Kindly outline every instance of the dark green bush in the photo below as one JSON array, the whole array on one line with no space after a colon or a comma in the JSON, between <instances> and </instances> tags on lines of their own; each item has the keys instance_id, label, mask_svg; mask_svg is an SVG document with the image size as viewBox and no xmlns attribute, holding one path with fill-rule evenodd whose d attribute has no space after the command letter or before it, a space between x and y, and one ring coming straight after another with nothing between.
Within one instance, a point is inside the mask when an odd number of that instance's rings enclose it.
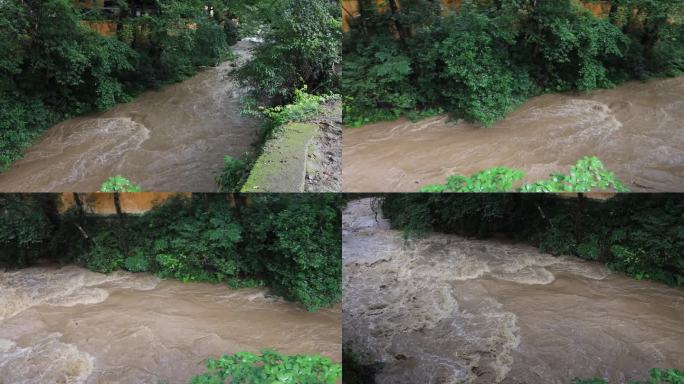
<instances>
[{"instance_id":1,"label":"dark green bush","mask_svg":"<svg viewBox=\"0 0 684 384\"><path fill-rule=\"evenodd\" d=\"M83 254L79 257L78 261L83 264L89 269L99 272L106 273L110 273L123 267L125 256L121 249L119 240L113 231L103 231L94 236L94 246L88 252Z\"/></svg>"},{"instance_id":2,"label":"dark green bush","mask_svg":"<svg viewBox=\"0 0 684 384\"><path fill-rule=\"evenodd\" d=\"M341 261L341 235L339 207L334 205L336 196L325 196L314 205L296 202L276 214L273 230L275 234L275 241L271 250L272 256L264 261L273 283L293 300L301 302L310 308L327 307L341 299L340 281Z\"/></svg>"},{"instance_id":3,"label":"dark green bush","mask_svg":"<svg viewBox=\"0 0 684 384\"><path fill-rule=\"evenodd\" d=\"M183 280L224 281L228 278L239 277L240 267L237 261L237 245L241 237L241 226L235 220L224 195L218 195L203 202L194 201L187 205L182 201L174 202L160 206L157 210L150 212L146 218L149 222L146 230L154 233L151 254L156 255L155 260L160 267L159 272L162 277L171 277Z\"/></svg>"},{"instance_id":4,"label":"dark green bush","mask_svg":"<svg viewBox=\"0 0 684 384\"><path fill-rule=\"evenodd\" d=\"M0 196L0 265L4 264L8 266L25 266L48 254L52 244L51 236L57 226L56 217L55 196L35 194L31 197L19 194L5 194Z\"/></svg>"},{"instance_id":5,"label":"dark green bush","mask_svg":"<svg viewBox=\"0 0 684 384\"><path fill-rule=\"evenodd\" d=\"M131 256L127 257L124 261L123 268L131 272L145 272L150 270L150 266L149 257L145 253L143 249L139 248L135 248L132 252Z\"/></svg>"},{"instance_id":6,"label":"dark green bush","mask_svg":"<svg viewBox=\"0 0 684 384\"><path fill-rule=\"evenodd\" d=\"M325 194L299 195L293 194L276 197L270 196L254 197L255 203L243 212L253 219L244 224L245 242L243 263L249 271L259 271L265 275L272 286L288 298L301 302L311 310L332 304L341 298L341 197L337 194Z\"/></svg>"}]
</instances>

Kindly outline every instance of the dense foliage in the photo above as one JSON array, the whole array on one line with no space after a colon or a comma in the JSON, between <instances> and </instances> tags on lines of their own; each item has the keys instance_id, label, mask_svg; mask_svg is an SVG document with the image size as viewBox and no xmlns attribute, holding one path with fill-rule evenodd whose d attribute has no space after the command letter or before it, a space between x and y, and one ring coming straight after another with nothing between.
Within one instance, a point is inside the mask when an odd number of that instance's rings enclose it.
<instances>
[{"instance_id":1,"label":"dense foliage","mask_svg":"<svg viewBox=\"0 0 684 384\"><path fill-rule=\"evenodd\" d=\"M226 355L216 360L209 360L207 364L208 373L192 378L190 384L222 384L227 383L240 384L335 384L341 377L342 369L341 364L332 362L330 358L319 356L298 355L290 356L283 356L274 351L265 350L259 355L249 352L239 352L233 355Z\"/></svg>"},{"instance_id":2,"label":"dense foliage","mask_svg":"<svg viewBox=\"0 0 684 384\"><path fill-rule=\"evenodd\" d=\"M585 157L572 167L568 175L560 173L552 174L548 180L541 180L531 184L525 184L515 189L519 192L585 192L614 190L618 192L628 192L627 188L618 180L612 172L606 170L600 160L595 157ZM497 167L479 172L470 177L455 175L449 177L445 185L429 185L422 188L420 192L513 192L515 183L521 181L524 177L524 173L518 170L514 170L504 167Z\"/></svg>"},{"instance_id":3,"label":"dense foliage","mask_svg":"<svg viewBox=\"0 0 684 384\"><path fill-rule=\"evenodd\" d=\"M341 19L341 10L338 0L282 0L278 1L264 1L255 9L262 21L262 27L266 29L262 34L263 42L256 46L252 60L234 74L247 85L251 86L257 98L266 100L273 105L283 104L292 101L295 90L307 87L310 93L319 94L336 92L339 85L339 74L336 68L340 63Z\"/></svg>"},{"instance_id":4,"label":"dense foliage","mask_svg":"<svg viewBox=\"0 0 684 384\"><path fill-rule=\"evenodd\" d=\"M352 21L351 31L345 35L343 47L343 93L348 97L344 117L347 124L358 125L380 119L391 119L406 113L432 114L445 110L458 116L489 126L529 97L545 92L552 92L610 87L629 79L642 79L654 76L674 76L684 74L684 3L679 0L610 0L608 13L597 17L578 0L539 1L533 0L464 0L459 8L443 6L441 1L421 0L384 0L379 2L358 0L360 15Z\"/></svg>"},{"instance_id":5,"label":"dense foliage","mask_svg":"<svg viewBox=\"0 0 684 384\"><path fill-rule=\"evenodd\" d=\"M240 158L236 158L229 156L225 156L223 167L220 173L215 176L215 181L218 186L219 192L239 192L244 184L247 180L254 161L253 157L248 152Z\"/></svg>"},{"instance_id":6,"label":"dense foliage","mask_svg":"<svg viewBox=\"0 0 684 384\"><path fill-rule=\"evenodd\" d=\"M659 369L655 368L650 371L650 380L644 381L631 381L627 384L684 384L684 372L674 369ZM593 379L576 379L572 381L572 384L609 384L609 381L603 379L595 378Z\"/></svg>"},{"instance_id":7,"label":"dense foliage","mask_svg":"<svg viewBox=\"0 0 684 384\"><path fill-rule=\"evenodd\" d=\"M386 196L383 205L383 212L391 221L393 226L411 233L425 233L433 230L448 233L457 233L468 236L488 237L498 233L505 234L512 238L533 243L543 251L558 255L575 255L584 259L604 262L612 269L626 273L638 279L651 279L674 285L684 285L684 199L678 195L644 194L620 194L606 201L591 200L581 195L572 198L541 194L404 194Z\"/></svg>"},{"instance_id":8,"label":"dense foliage","mask_svg":"<svg viewBox=\"0 0 684 384\"><path fill-rule=\"evenodd\" d=\"M50 239L55 229L56 202L52 196L36 194L31 197L24 195L5 194L0 196L0 255L0 264L23 266L27 265L53 248L54 244Z\"/></svg>"},{"instance_id":9,"label":"dense foliage","mask_svg":"<svg viewBox=\"0 0 684 384\"><path fill-rule=\"evenodd\" d=\"M227 51L226 31L234 27L225 13L215 13L211 18L205 8L206 2L197 0L177 0L153 3L154 7L137 17L129 11L127 1L118 1L121 11L116 17L95 12L83 12L73 6L75 2L66 0L27 1L9 0L0 2L0 171L8 168L12 161L20 157L23 149L29 145L48 127L61 119L95 110L106 109L119 102L126 101L142 90L167 82L178 81L196 71L199 66L214 65ZM110 22L117 26L113 36L103 36L90 29L86 23Z\"/></svg>"},{"instance_id":10,"label":"dense foliage","mask_svg":"<svg viewBox=\"0 0 684 384\"><path fill-rule=\"evenodd\" d=\"M283 194L257 196L212 194L194 195L190 198L177 197L161 204L143 215L128 215L120 213L112 217L87 214L81 203L63 215L57 212L57 197L53 195L3 195L0 220L0 264L11 266L24 266L40 258L53 259L59 257L60 262L75 261L93 270L105 273L120 269L136 272L151 272L163 277L191 281L225 282L234 287L267 285L286 298L303 303L310 310L334 304L341 299L341 241L340 216L341 196L331 194L297 195Z\"/></svg>"}]
</instances>

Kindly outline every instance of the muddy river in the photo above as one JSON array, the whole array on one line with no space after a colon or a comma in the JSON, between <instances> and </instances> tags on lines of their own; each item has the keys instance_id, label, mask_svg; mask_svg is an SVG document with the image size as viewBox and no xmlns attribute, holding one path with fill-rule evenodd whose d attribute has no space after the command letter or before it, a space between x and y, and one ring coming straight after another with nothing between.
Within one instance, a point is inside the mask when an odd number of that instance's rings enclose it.
<instances>
[{"instance_id":1,"label":"muddy river","mask_svg":"<svg viewBox=\"0 0 684 384\"><path fill-rule=\"evenodd\" d=\"M490 167L503 166L525 170L527 182L547 178L551 172L566 172L583 156L598 156L632 191L684 191L684 77L641 82L633 82L610 90L598 90L581 94L549 94L531 99L492 127L485 128L440 116L413 123L401 120L345 129L343 140L343 190L351 192L416 191L426 184L444 183L447 177L455 173L469 175Z\"/></svg>"},{"instance_id":2,"label":"muddy river","mask_svg":"<svg viewBox=\"0 0 684 384\"><path fill-rule=\"evenodd\" d=\"M340 308L324 309L310 313L300 306L270 295L263 289L231 290L224 285L162 281L148 274L117 273L105 275L72 266L62 268L40 267L10 272L0 272L0 384L43 383L186 383L191 376L204 372L205 359L244 350L257 352L264 348L274 348L284 354L322 354L341 362Z\"/></svg>"},{"instance_id":3,"label":"muddy river","mask_svg":"<svg viewBox=\"0 0 684 384\"><path fill-rule=\"evenodd\" d=\"M404 240L400 232L390 230L381 216L376 222L368 200L354 201L346 209L343 220L344 297L343 308L343 340L367 363L380 362L384 365L377 378L377 383L517 383L568 383L574 378L606 377L617 383L646 378L649 369L655 367L684 369L684 357L681 346L684 339L684 291L660 284L635 280L609 271L601 265L567 257L553 257L527 245L466 239L456 236L437 234L418 240Z\"/></svg>"},{"instance_id":4,"label":"muddy river","mask_svg":"<svg viewBox=\"0 0 684 384\"><path fill-rule=\"evenodd\" d=\"M207 69L181 83L165 86L159 90L146 92L129 103L118 105L108 111L70 119L51 127L35 145L28 149L23 158L17 161L8 172L0 174L0 191L7 192L74 191L98 191L105 179L120 174L149 191L185 191L208 192L217 190L213 175L221 170L224 155L238 156L249 150L257 137L258 126L254 121L240 115L239 99L242 91L237 84L224 76L236 66L248 59L253 42L243 40L231 48L240 57L235 63L225 62L215 68Z\"/></svg>"}]
</instances>

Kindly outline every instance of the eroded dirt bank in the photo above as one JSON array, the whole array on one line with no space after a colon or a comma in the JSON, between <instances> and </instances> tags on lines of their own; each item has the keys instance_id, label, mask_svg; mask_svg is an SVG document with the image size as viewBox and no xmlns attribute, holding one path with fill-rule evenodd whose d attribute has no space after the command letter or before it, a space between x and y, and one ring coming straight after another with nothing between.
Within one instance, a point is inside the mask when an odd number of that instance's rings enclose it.
<instances>
[{"instance_id":1,"label":"eroded dirt bank","mask_svg":"<svg viewBox=\"0 0 684 384\"><path fill-rule=\"evenodd\" d=\"M98 191L105 179L119 174L142 186L142 190L211 192L218 190L213 176L222 169L224 155L238 157L250 149L258 135L258 123L240 114L239 99L243 92L239 85L225 76L236 65L240 65L249 59L254 42L243 40L231 48L239 57L236 62L224 62L217 67L207 69L180 83L165 86L159 90L146 92L129 103L121 104L105 112L69 119L50 128L35 145L28 149L23 158L14 163L8 172L0 174L0 191L11 192L84 191Z\"/></svg>"},{"instance_id":2,"label":"eroded dirt bank","mask_svg":"<svg viewBox=\"0 0 684 384\"><path fill-rule=\"evenodd\" d=\"M231 290L224 285L162 281L148 274L116 273L105 275L72 266L61 268L39 267L10 272L0 272L0 383L157 383L163 380L168 383L186 383L191 376L203 372L206 359L243 350L256 351L265 348L274 348L285 354L322 354L341 362L340 307L310 313L300 306L270 295L263 289Z\"/></svg>"},{"instance_id":3,"label":"eroded dirt bank","mask_svg":"<svg viewBox=\"0 0 684 384\"><path fill-rule=\"evenodd\" d=\"M382 363L383 368L377 377L378 383L567 383L575 377L605 377L620 383L635 379L645 379L649 369L655 367L684 368L681 342L684 338L684 291L659 284L638 281L610 272L601 265L574 258L547 255L528 245L466 239L458 236L435 234L427 238L407 241L379 215L376 222L370 198L350 203L343 215L343 281L343 342L360 356L363 364Z\"/></svg>"},{"instance_id":4,"label":"eroded dirt bank","mask_svg":"<svg viewBox=\"0 0 684 384\"><path fill-rule=\"evenodd\" d=\"M633 82L610 90L598 90L581 94L549 94L531 99L491 128L485 128L440 116L413 123L403 120L373 124L344 130L343 141L343 190L347 192L412 192L427 184L443 184L447 177L455 173L469 175L491 167L502 166L524 170L528 182L546 178L553 172L566 172L583 156L598 156L632 191L684 191L684 77L641 82Z\"/></svg>"}]
</instances>

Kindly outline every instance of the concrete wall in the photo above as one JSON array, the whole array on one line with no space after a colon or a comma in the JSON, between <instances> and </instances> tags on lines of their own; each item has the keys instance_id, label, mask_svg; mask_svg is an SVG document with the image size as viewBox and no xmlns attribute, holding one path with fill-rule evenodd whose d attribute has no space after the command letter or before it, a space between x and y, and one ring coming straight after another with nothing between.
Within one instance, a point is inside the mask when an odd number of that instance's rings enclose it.
<instances>
[{"instance_id":1,"label":"concrete wall","mask_svg":"<svg viewBox=\"0 0 684 384\"><path fill-rule=\"evenodd\" d=\"M343 31L345 32L349 30L349 22L359 15L358 0L342 0L343 16ZM597 3L585 3L584 6L591 10L596 16L606 16L610 11L610 3L607 1ZM441 0L445 9L461 7L460 6L462 0ZM379 10L383 11L387 9L387 0L375 0ZM400 0L396 2L400 4Z\"/></svg>"},{"instance_id":2,"label":"concrete wall","mask_svg":"<svg viewBox=\"0 0 684 384\"><path fill-rule=\"evenodd\" d=\"M121 207L123 212L133 214L140 214L146 212L154 207L154 205L163 202L179 193L143 192L137 193L121 193L120 196ZM116 213L113 193L81 193L79 196L87 212L102 215L110 215ZM73 193L61 193L61 203L60 212L64 212L76 205ZM181 193L180 195L190 197L191 193Z\"/></svg>"},{"instance_id":3,"label":"concrete wall","mask_svg":"<svg viewBox=\"0 0 684 384\"><path fill-rule=\"evenodd\" d=\"M91 29L95 31L104 36L112 36L116 35L117 31L117 23L114 21L82 21L82 23Z\"/></svg>"},{"instance_id":4,"label":"concrete wall","mask_svg":"<svg viewBox=\"0 0 684 384\"><path fill-rule=\"evenodd\" d=\"M73 0L73 3L75 7L80 8L100 8L104 7L104 0Z\"/></svg>"}]
</instances>

